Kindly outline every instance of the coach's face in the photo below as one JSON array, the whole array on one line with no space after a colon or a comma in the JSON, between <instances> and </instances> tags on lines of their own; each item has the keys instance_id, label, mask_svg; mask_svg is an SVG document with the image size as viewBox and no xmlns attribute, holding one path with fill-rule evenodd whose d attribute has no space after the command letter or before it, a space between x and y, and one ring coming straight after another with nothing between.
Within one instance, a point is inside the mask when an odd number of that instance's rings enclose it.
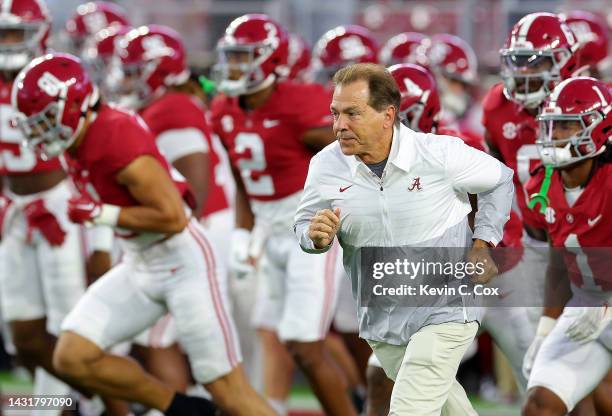
<instances>
[{"instance_id":1,"label":"coach's face","mask_svg":"<svg viewBox=\"0 0 612 416\"><path fill-rule=\"evenodd\" d=\"M368 160L373 153L379 153L375 151L380 147L389 128L393 129L393 120L388 111L378 112L368 104L369 98L368 82L360 80L349 84L338 85L335 89L330 109L334 118L334 133L341 147L342 152L346 155L359 155L365 163L374 163L380 160Z\"/></svg>"}]
</instances>

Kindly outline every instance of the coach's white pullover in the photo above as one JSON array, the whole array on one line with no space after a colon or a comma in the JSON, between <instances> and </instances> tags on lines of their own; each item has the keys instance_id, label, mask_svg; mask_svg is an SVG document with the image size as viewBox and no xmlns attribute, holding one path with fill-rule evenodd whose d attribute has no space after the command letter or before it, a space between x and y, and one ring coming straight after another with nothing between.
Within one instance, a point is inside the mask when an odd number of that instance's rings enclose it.
<instances>
[{"instance_id":1,"label":"coach's white pullover","mask_svg":"<svg viewBox=\"0 0 612 416\"><path fill-rule=\"evenodd\" d=\"M295 217L294 230L302 248L307 252L320 253L328 249L316 250L308 235L309 222L318 210L341 208L341 226L337 236L344 250L344 266L352 281L354 296L359 297L360 280L373 278L362 274L360 267L360 250L365 247L469 247L472 243L472 235L466 216L471 210L467 193L478 194L478 207L473 238L478 238L496 245L502 239L504 223L508 220L513 197L512 170L489 155L468 146L459 138L415 132L402 125L394 130L389 157L381 178L377 177L357 156L344 156L338 142L332 143L312 158L301 202ZM456 307L433 308L429 307L411 308L397 306L359 307L360 335L366 339L400 345L406 345L411 335L424 325L446 322L481 320L482 309L460 305Z\"/></svg>"}]
</instances>

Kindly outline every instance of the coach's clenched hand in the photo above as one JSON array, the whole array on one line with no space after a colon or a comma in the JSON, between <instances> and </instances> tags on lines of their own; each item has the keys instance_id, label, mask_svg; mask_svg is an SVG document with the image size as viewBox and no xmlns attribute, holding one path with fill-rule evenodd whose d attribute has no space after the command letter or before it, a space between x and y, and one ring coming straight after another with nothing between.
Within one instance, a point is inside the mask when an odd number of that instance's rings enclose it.
<instances>
[{"instance_id":1,"label":"coach's clenched hand","mask_svg":"<svg viewBox=\"0 0 612 416\"><path fill-rule=\"evenodd\" d=\"M315 248L320 249L324 248L331 244L340 226L340 209L336 208L333 212L329 209L319 210L311 220L308 231L309 238L313 241Z\"/></svg>"},{"instance_id":2,"label":"coach's clenched hand","mask_svg":"<svg viewBox=\"0 0 612 416\"><path fill-rule=\"evenodd\" d=\"M478 271L472 275L471 282L475 284L486 284L499 273L496 265L491 256L487 243L481 240L476 239L467 257L469 262L475 265L478 265Z\"/></svg>"}]
</instances>

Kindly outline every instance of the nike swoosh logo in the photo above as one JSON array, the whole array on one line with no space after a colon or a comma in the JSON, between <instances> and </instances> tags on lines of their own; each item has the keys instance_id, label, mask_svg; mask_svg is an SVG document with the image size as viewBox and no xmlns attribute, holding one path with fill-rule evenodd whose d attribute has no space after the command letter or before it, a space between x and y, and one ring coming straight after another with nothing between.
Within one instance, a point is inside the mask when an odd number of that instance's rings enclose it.
<instances>
[{"instance_id":1,"label":"nike swoosh logo","mask_svg":"<svg viewBox=\"0 0 612 416\"><path fill-rule=\"evenodd\" d=\"M274 120L264 119L262 124L264 128L271 128L276 126L280 124L280 121L278 120Z\"/></svg>"},{"instance_id":2,"label":"nike swoosh logo","mask_svg":"<svg viewBox=\"0 0 612 416\"><path fill-rule=\"evenodd\" d=\"M345 191L354 185L350 185L344 188L340 187L339 189L339 193L340 191L341 193Z\"/></svg>"},{"instance_id":3,"label":"nike swoosh logo","mask_svg":"<svg viewBox=\"0 0 612 416\"><path fill-rule=\"evenodd\" d=\"M602 214L599 214L598 216L592 219L587 219L587 222L590 227L594 226L602 217Z\"/></svg>"}]
</instances>

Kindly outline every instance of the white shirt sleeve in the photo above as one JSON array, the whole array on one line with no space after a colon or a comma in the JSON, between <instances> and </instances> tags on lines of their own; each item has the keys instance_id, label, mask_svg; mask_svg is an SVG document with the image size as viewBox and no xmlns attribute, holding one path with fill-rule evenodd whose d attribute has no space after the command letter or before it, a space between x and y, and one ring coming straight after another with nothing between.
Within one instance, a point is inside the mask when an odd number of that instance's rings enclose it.
<instances>
[{"instance_id":1,"label":"white shirt sleeve","mask_svg":"<svg viewBox=\"0 0 612 416\"><path fill-rule=\"evenodd\" d=\"M185 128L183 129L174 129L165 131L157 136L156 142L159 149L166 159L171 164L182 157L195 153L208 153L209 149L208 142L202 131L196 128Z\"/></svg>"},{"instance_id":2,"label":"white shirt sleeve","mask_svg":"<svg viewBox=\"0 0 612 416\"><path fill-rule=\"evenodd\" d=\"M447 160L447 173L453 184L453 188L458 192L476 194L478 199L478 209L475 219L474 237L497 245L503 236L503 228L509 217L514 193L513 176L513 171L505 165L489 155L465 144L461 139L453 138L449 144Z\"/></svg>"},{"instance_id":3,"label":"white shirt sleeve","mask_svg":"<svg viewBox=\"0 0 612 416\"><path fill-rule=\"evenodd\" d=\"M329 250L332 244L322 249L316 249L313 242L308 236L308 229L312 218L316 215L317 211L325 209L331 209L331 204L327 201L323 199L320 192L317 178L320 173L319 170L318 156L314 156L311 160L306 181L299 206L295 215L294 231L301 247L305 252L312 253L323 253Z\"/></svg>"}]
</instances>

